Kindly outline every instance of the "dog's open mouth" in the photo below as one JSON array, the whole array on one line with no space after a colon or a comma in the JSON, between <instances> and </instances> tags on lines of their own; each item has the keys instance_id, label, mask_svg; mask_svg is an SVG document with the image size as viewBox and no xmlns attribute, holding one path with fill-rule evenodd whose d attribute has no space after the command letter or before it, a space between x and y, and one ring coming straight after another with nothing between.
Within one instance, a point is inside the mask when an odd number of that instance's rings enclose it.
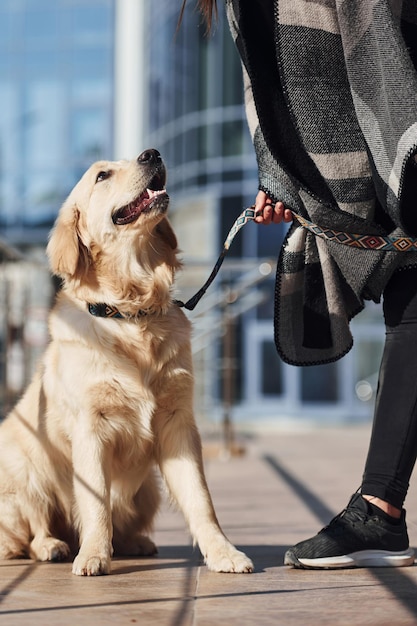
<instances>
[{"instance_id":1,"label":"dog's open mouth","mask_svg":"<svg viewBox=\"0 0 417 626\"><path fill-rule=\"evenodd\" d=\"M153 206L156 199L161 196L167 196L164 186L164 181L162 177L158 175L156 175L149 184L149 187L138 197L127 205L117 210L112 217L113 223L117 225L123 225L131 223L138 219L141 214L150 210Z\"/></svg>"}]
</instances>

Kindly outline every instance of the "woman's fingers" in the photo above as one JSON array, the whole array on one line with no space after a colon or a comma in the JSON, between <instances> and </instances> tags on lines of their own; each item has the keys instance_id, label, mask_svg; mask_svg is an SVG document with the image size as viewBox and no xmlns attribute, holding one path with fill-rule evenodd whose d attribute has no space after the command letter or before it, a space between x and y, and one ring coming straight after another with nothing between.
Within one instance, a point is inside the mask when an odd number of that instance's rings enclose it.
<instances>
[{"instance_id":1,"label":"woman's fingers","mask_svg":"<svg viewBox=\"0 0 417 626\"><path fill-rule=\"evenodd\" d=\"M255 215L256 213L255 222L267 225L273 223L290 222L293 218L291 210L286 208L282 202L273 203L264 191L259 191L256 197L255 206Z\"/></svg>"},{"instance_id":2,"label":"woman's fingers","mask_svg":"<svg viewBox=\"0 0 417 626\"><path fill-rule=\"evenodd\" d=\"M258 191L255 201L255 213L260 219L259 221L262 221L262 214L266 203L271 202L271 201L268 197L265 192L261 191ZM257 218L256 221L258 221L259 220Z\"/></svg>"}]
</instances>

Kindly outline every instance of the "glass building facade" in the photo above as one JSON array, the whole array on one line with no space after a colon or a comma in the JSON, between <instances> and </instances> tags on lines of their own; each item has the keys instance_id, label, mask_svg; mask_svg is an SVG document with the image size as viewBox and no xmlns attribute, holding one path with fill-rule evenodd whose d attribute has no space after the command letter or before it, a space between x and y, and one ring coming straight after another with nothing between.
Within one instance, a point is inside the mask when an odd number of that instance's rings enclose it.
<instances>
[{"instance_id":1,"label":"glass building facade","mask_svg":"<svg viewBox=\"0 0 417 626\"><path fill-rule=\"evenodd\" d=\"M65 197L91 162L101 157L110 158L113 150L114 17L115 11L114 0L1 0L0 5L0 342L0 419L14 403L25 387L48 340L48 312L54 293L44 253L48 233ZM17 249L24 251L26 258L19 256Z\"/></svg>"},{"instance_id":2,"label":"glass building facade","mask_svg":"<svg viewBox=\"0 0 417 626\"><path fill-rule=\"evenodd\" d=\"M0 118L0 229L9 241L18 244L43 243L60 204L81 174L92 161L112 154L114 0L3 0L0 4L0 91L2 106Z\"/></svg>"}]
</instances>

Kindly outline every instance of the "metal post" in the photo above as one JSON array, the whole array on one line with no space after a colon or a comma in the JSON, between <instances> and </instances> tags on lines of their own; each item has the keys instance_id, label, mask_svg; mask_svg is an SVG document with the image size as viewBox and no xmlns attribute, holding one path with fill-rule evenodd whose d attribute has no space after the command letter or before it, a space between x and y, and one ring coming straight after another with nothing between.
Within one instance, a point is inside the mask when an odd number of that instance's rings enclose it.
<instances>
[{"instance_id":1,"label":"metal post","mask_svg":"<svg viewBox=\"0 0 417 626\"><path fill-rule=\"evenodd\" d=\"M224 306L223 319L224 332L223 339L223 430L223 441L225 450L231 455L234 439L231 417L231 412L235 396L235 374L234 351L234 322L232 316L228 313L227 304Z\"/></svg>"}]
</instances>

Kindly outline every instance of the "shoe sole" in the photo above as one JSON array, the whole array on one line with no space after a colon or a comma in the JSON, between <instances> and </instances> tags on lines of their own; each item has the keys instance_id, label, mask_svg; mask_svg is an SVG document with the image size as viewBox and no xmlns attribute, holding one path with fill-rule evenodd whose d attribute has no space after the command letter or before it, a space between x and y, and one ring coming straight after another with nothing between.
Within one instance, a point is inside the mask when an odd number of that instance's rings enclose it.
<instances>
[{"instance_id":1,"label":"shoe sole","mask_svg":"<svg viewBox=\"0 0 417 626\"><path fill-rule=\"evenodd\" d=\"M414 563L414 551L411 549L399 552L393 552L377 550L364 550L341 556L317 558L315 559L299 558L294 554L293 550L288 550L284 558L284 565L286 565L301 569L333 569L344 568L367 567L401 567L412 566Z\"/></svg>"}]
</instances>

